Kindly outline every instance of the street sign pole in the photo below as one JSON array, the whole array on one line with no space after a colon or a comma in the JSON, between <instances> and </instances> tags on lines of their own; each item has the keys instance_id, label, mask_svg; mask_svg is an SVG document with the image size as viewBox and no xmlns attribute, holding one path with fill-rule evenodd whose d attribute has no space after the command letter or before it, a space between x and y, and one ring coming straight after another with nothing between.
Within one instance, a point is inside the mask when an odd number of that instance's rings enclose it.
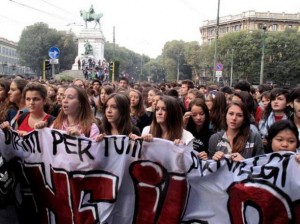
<instances>
[{"instance_id":1,"label":"street sign pole","mask_svg":"<svg viewBox=\"0 0 300 224\"><path fill-rule=\"evenodd\" d=\"M52 61L59 58L60 54L60 50L56 47L51 47L48 52L50 58L53 59ZM52 78L54 78L55 72L54 68L55 70L54 64L56 63L51 63L52 65L51 64L52 72Z\"/></svg>"},{"instance_id":2,"label":"street sign pole","mask_svg":"<svg viewBox=\"0 0 300 224\"><path fill-rule=\"evenodd\" d=\"M52 74L52 76L50 77L54 78L55 73L54 68L55 70L54 65L53 63L51 66Z\"/></svg>"},{"instance_id":3,"label":"street sign pole","mask_svg":"<svg viewBox=\"0 0 300 224\"><path fill-rule=\"evenodd\" d=\"M43 68L42 71L43 69L42 73L42 77L43 81L46 81L46 73L45 75L46 71L45 60L43 60L42 64L43 62L42 67Z\"/></svg>"}]
</instances>

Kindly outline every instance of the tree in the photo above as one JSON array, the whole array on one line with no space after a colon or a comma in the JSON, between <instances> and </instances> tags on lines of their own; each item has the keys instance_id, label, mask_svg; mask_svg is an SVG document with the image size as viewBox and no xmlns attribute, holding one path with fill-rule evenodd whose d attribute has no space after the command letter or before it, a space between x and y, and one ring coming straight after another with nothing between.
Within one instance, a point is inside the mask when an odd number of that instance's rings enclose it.
<instances>
[{"instance_id":1,"label":"tree","mask_svg":"<svg viewBox=\"0 0 300 224\"><path fill-rule=\"evenodd\" d=\"M105 42L105 45L104 56L107 61L116 60L120 61L120 65L119 70L120 74L118 75L123 75L127 76L128 79L134 81L138 81L139 79L143 80L147 80L148 73L147 70L144 70L145 64L150 61L149 57L145 55L141 55L123 47L121 47L117 45L115 47L115 58L113 58L114 52L113 54L114 48L113 43L107 42Z\"/></svg>"},{"instance_id":2,"label":"tree","mask_svg":"<svg viewBox=\"0 0 300 224\"><path fill-rule=\"evenodd\" d=\"M49 58L48 53L49 48L55 46L60 49L60 69L71 69L72 65L77 54L77 45L75 41L74 33L67 33L64 31L58 31L55 29L50 29L47 24L41 22L35 24L31 26L27 26L23 31L20 38L17 49L20 57L20 63L31 68L36 74L41 75L42 71L42 64L44 60Z\"/></svg>"}]
</instances>

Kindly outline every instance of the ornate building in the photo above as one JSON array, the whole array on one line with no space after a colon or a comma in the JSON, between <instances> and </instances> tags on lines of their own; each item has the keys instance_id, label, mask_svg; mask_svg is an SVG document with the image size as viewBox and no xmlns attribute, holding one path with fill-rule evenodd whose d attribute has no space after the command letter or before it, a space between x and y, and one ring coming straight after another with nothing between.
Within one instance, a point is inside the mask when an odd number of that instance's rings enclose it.
<instances>
[{"instance_id":1,"label":"ornate building","mask_svg":"<svg viewBox=\"0 0 300 224\"><path fill-rule=\"evenodd\" d=\"M283 31L288 28L296 29L300 31L300 13L293 14L287 13L280 13L262 12L249 11L236 15L232 15L221 17L219 19L219 35L220 37L229 33L236 32L244 30L251 32L252 31L261 29L265 25L268 32L279 31ZM216 37L216 27L217 19L213 20L207 20L203 22L203 26L199 28L202 38L202 43L211 43Z\"/></svg>"},{"instance_id":2,"label":"ornate building","mask_svg":"<svg viewBox=\"0 0 300 224\"><path fill-rule=\"evenodd\" d=\"M23 75L30 71L30 69L24 66L20 66L19 63L19 57L17 53L17 43L8 40L4 38L0 37L0 75L10 75L21 74Z\"/></svg>"}]
</instances>

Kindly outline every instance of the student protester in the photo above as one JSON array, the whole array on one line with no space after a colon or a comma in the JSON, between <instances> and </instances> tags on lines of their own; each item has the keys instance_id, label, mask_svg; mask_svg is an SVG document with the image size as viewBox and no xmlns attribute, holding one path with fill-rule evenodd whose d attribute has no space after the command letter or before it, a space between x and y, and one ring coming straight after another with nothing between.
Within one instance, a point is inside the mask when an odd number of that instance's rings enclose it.
<instances>
[{"instance_id":1,"label":"student protester","mask_svg":"<svg viewBox=\"0 0 300 224\"><path fill-rule=\"evenodd\" d=\"M45 86L39 83L28 83L23 90L22 96L25 102L26 108L29 110L20 114L19 114L16 120L14 128L21 137L28 133L34 130L42 122L44 127L46 126L50 126L55 118L44 111L44 108L47 102L47 90ZM34 202L30 200L24 200L25 196L23 192L30 194L31 191L27 181L25 179L22 172L18 169L19 167L15 162L15 160L10 161L13 172L17 178L16 180L21 188L21 192L18 192L22 199L18 207L19 218L22 223L37 223L35 222L38 218L38 217L34 208ZM5 122L0 125L0 129L5 129L10 128L9 122Z\"/></svg>"},{"instance_id":2,"label":"student protester","mask_svg":"<svg viewBox=\"0 0 300 224\"><path fill-rule=\"evenodd\" d=\"M147 141L151 141L155 138L160 138L172 141L176 144L186 144L184 145L192 144L194 138L192 134L184 129L183 126L182 112L179 104L177 100L173 97L164 95L160 97L159 101L157 103L155 111L155 115L152 122L150 126L146 126L143 130L142 134L142 138Z\"/></svg>"},{"instance_id":3,"label":"student protester","mask_svg":"<svg viewBox=\"0 0 300 224\"><path fill-rule=\"evenodd\" d=\"M96 109L99 105L100 93L101 86L102 84L100 80L96 79L95 78L92 82L91 98L92 98L95 103L95 104Z\"/></svg>"},{"instance_id":4,"label":"student protester","mask_svg":"<svg viewBox=\"0 0 300 224\"><path fill-rule=\"evenodd\" d=\"M242 80L238 82L234 85L234 90L235 92L244 91L248 91L246 92L250 93L251 87L250 83L244 80Z\"/></svg>"},{"instance_id":5,"label":"student protester","mask_svg":"<svg viewBox=\"0 0 300 224\"><path fill-rule=\"evenodd\" d=\"M6 121L10 122L16 114L17 112L17 106L13 103L9 101L9 97L8 93L10 89L10 82L6 80L0 80L0 123Z\"/></svg>"},{"instance_id":6,"label":"student protester","mask_svg":"<svg viewBox=\"0 0 300 224\"><path fill-rule=\"evenodd\" d=\"M57 90L58 90L57 86L50 84L47 86L47 96L51 103L55 103L56 101Z\"/></svg>"},{"instance_id":7,"label":"student protester","mask_svg":"<svg viewBox=\"0 0 300 224\"><path fill-rule=\"evenodd\" d=\"M190 89L188 92L186 99L186 102L189 107L189 103L193 100L197 98L201 99L201 101L202 99L204 103L205 101L204 93L203 95L199 90L194 88L195 89ZM188 110L188 107L187 108Z\"/></svg>"},{"instance_id":8,"label":"student protester","mask_svg":"<svg viewBox=\"0 0 300 224\"><path fill-rule=\"evenodd\" d=\"M63 86L59 86L57 90L56 98L56 102L53 106L53 109L51 113L52 116L57 117L61 109L62 101L64 94L64 93L67 88L67 86L65 86L61 85Z\"/></svg>"},{"instance_id":9,"label":"student protester","mask_svg":"<svg viewBox=\"0 0 300 224\"><path fill-rule=\"evenodd\" d=\"M180 98L183 103L185 109L189 108L188 107L187 97L188 93L189 90L194 88L194 85L192 81L190 80L183 80L181 84L180 90L179 94L180 92Z\"/></svg>"},{"instance_id":10,"label":"student protester","mask_svg":"<svg viewBox=\"0 0 300 224\"><path fill-rule=\"evenodd\" d=\"M118 89L122 89L127 90L128 89L129 81L126 77L125 78L124 76L120 78L118 86Z\"/></svg>"},{"instance_id":11,"label":"student protester","mask_svg":"<svg viewBox=\"0 0 300 224\"><path fill-rule=\"evenodd\" d=\"M260 96L259 103L255 112L255 121L258 126L260 120L262 119L263 113L265 109L268 105L270 102L270 92L268 91L266 91L260 94Z\"/></svg>"},{"instance_id":12,"label":"student protester","mask_svg":"<svg viewBox=\"0 0 300 224\"><path fill-rule=\"evenodd\" d=\"M104 133L97 135L96 141L102 141L105 135L126 135L130 136L132 134L137 135L135 136L141 135L139 129L132 124L130 116L130 101L129 97L125 94L121 93L111 93L108 97L104 105L105 113L103 117L102 122L101 131Z\"/></svg>"},{"instance_id":13,"label":"student protester","mask_svg":"<svg viewBox=\"0 0 300 224\"><path fill-rule=\"evenodd\" d=\"M222 87L220 91L224 93L225 96L227 101L227 103L228 105L231 101L233 93L232 89L228 86L223 86L225 87Z\"/></svg>"},{"instance_id":14,"label":"student protester","mask_svg":"<svg viewBox=\"0 0 300 224\"><path fill-rule=\"evenodd\" d=\"M207 87L204 85L199 85L198 90L204 95L206 95L207 91Z\"/></svg>"},{"instance_id":15,"label":"student protester","mask_svg":"<svg viewBox=\"0 0 300 224\"><path fill-rule=\"evenodd\" d=\"M10 125L13 129L14 128L16 124L16 120L20 114L21 114L28 111L25 104L24 99L22 96L23 89L24 89L28 82L27 80L23 79L14 79L11 83L10 85L10 89L8 93L9 99L10 102L15 104L18 109L17 113L16 114L12 120L11 118Z\"/></svg>"},{"instance_id":16,"label":"student protester","mask_svg":"<svg viewBox=\"0 0 300 224\"><path fill-rule=\"evenodd\" d=\"M160 91L158 89L151 87L153 88L150 88L147 94L147 100L146 107L147 105L146 110L147 111L153 112L154 111L152 105L154 96L156 96Z\"/></svg>"},{"instance_id":17,"label":"student protester","mask_svg":"<svg viewBox=\"0 0 300 224\"><path fill-rule=\"evenodd\" d=\"M142 131L144 127L150 124L151 124L151 119L147 114L145 110L141 92L135 89L131 89L129 92L130 104L130 114L132 123L141 131Z\"/></svg>"},{"instance_id":18,"label":"student protester","mask_svg":"<svg viewBox=\"0 0 300 224\"><path fill-rule=\"evenodd\" d=\"M249 112L250 118L250 129L254 132L259 133L259 131L256 125L255 120L253 114L254 104L254 100L252 96L246 91L237 91L239 92L235 92L232 97L232 101L237 102L243 102L246 106Z\"/></svg>"},{"instance_id":19,"label":"student protester","mask_svg":"<svg viewBox=\"0 0 300 224\"><path fill-rule=\"evenodd\" d=\"M108 85L103 85L100 90L100 96L96 113L96 115L95 115L97 119L101 119L99 120L101 121L104 115L104 105L108 96L112 93L114 92L114 90L112 86Z\"/></svg>"},{"instance_id":20,"label":"student protester","mask_svg":"<svg viewBox=\"0 0 300 224\"><path fill-rule=\"evenodd\" d=\"M292 115L290 116L290 120L291 119L298 129L299 134L298 138L300 141L300 89L299 87L292 90L289 96L289 101L293 111Z\"/></svg>"},{"instance_id":21,"label":"student protester","mask_svg":"<svg viewBox=\"0 0 300 224\"><path fill-rule=\"evenodd\" d=\"M297 128L293 122L289 120L281 120L272 124L269 130L269 134L267 138L268 144L267 143L268 151L270 152L287 151L296 152L297 148L299 148L300 144L299 143L299 133ZM296 161L300 163L300 153L295 156Z\"/></svg>"},{"instance_id":22,"label":"student protester","mask_svg":"<svg viewBox=\"0 0 300 224\"><path fill-rule=\"evenodd\" d=\"M268 135L268 130L272 124L276 122L277 121L283 120L288 118L289 109L287 105L288 103L288 97L289 93L288 90L287 90L280 88L276 88L271 91L270 96L270 102L268 106L266 107L264 111L263 116L259 123L259 130L261 134L263 141L263 142L266 146L266 139Z\"/></svg>"},{"instance_id":23,"label":"student protester","mask_svg":"<svg viewBox=\"0 0 300 224\"><path fill-rule=\"evenodd\" d=\"M225 113L225 122L226 126L224 130L218 132L212 135L209 141L209 157L215 160L219 160L224 158L225 154L230 154L232 160L236 161L240 161L244 159L259 155L264 153L263 147L260 135L251 131L250 128L250 118L248 110L244 103L236 102L233 101L230 105L227 106Z\"/></svg>"},{"instance_id":24,"label":"student protester","mask_svg":"<svg viewBox=\"0 0 300 224\"><path fill-rule=\"evenodd\" d=\"M179 97L179 94L177 90L175 89L170 89L164 94L170 96L176 99L178 102L180 106L182 113L183 115L186 111L186 110L182 101Z\"/></svg>"},{"instance_id":25,"label":"student protester","mask_svg":"<svg viewBox=\"0 0 300 224\"><path fill-rule=\"evenodd\" d=\"M65 131L69 134L75 136L84 136L93 139L99 135L99 129L96 123L96 121L92 111L86 91L82 88L74 85L67 88L64 93L64 97L62 101L62 106L60 112L54 122L52 126L53 128Z\"/></svg>"},{"instance_id":26,"label":"student protester","mask_svg":"<svg viewBox=\"0 0 300 224\"><path fill-rule=\"evenodd\" d=\"M227 104L226 98L223 92L215 91L213 91L210 93L213 99L212 108L211 106L210 115L211 124L210 129L215 132L222 130L225 128L225 123L224 119L225 115L225 111L224 109L226 108Z\"/></svg>"},{"instance_id":27,"label":"student protester","mask_svg":"<svg viewBox=\"0 0 300 224\"><path fill-rule=\"evenodd\" d=\"M86 88L85 80L84 82L82 79L75 79L72 84L72 85L77 86L84 89Z\"/></svg>"},{"instance_id":28,"label":"student protester","mask_svg":"<svg viewBox=\"0 0 300 224\"><path fill-rule=\"evenodd\" d=\"M21 113L16 119L16 124L14 128L21 137L32 131L36 128L36 124L41 122L45 122L44 126L50 126L55 118L49 114L46 113L44 109L47 102L47 90L45 86L41 84L37 83L28 83L23 91L23 96L25 103L26 107L28 111ZM0 125L1 129L4 129L10 127L9 122L5 122Z\"/></svg>"},{"instance_id":29,"label":"student protester","mask_svg":"<svg viewBox=\"0 0 300 224\"><path fill-rule=\"evenodd\" d=\"M155 96L153 97L152 101L151 110L149 107L147 111L146 109L146 112L151 122L150 121L150 125L153 119L153 117L155 113L155 109L158 101L159 101L160 97L164 95L162 92L157 92Z\"/></svg>"},{"instance_id":30,"label":"student protester","mask_svg":"<svg viewBox=\"0 0 300 224\"><path fill-rule=\"evenodd\" d=\"M208 145L209 139L213 133L211 131L209 128L210 119L209 118L209 112L207 107L205 103L202 99L198 98L192 100L189 105L188 110L184 115L183 118L184 127L187 131L191 132L195 139L193 141L193 149L199 152L204 152L208 153Z\"/></svg>"}]
</instances>

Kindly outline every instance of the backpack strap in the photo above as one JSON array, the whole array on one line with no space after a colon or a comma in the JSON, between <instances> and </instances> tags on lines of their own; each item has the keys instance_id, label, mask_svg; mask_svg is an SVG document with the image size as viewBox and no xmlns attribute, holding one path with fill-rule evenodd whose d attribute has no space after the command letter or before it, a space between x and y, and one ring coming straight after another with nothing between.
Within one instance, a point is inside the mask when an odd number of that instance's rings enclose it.
<instances>
[{"instance_id":1,"label":"backpack strap","mask_svg":"<svg viewBox=\"0 0 300 224\"><path fill-rule=\"evenodd\" d=\"M24 112L20 114L19 114L16 120L18 126L20 126L26 117L29 113L30 112Z\"/></svg>"},{"instance_id":2,"label":"backpack strap","mask_svg":"<svg viewBox=\"0 0 300 224\"><path fill-rule=\"evenodd\" d=\"M47 120L47 124L48 122L47 127L50 127L56 118L57 117L55 117L51 115L50 115Z\"/></svg>"}]
</instances>

